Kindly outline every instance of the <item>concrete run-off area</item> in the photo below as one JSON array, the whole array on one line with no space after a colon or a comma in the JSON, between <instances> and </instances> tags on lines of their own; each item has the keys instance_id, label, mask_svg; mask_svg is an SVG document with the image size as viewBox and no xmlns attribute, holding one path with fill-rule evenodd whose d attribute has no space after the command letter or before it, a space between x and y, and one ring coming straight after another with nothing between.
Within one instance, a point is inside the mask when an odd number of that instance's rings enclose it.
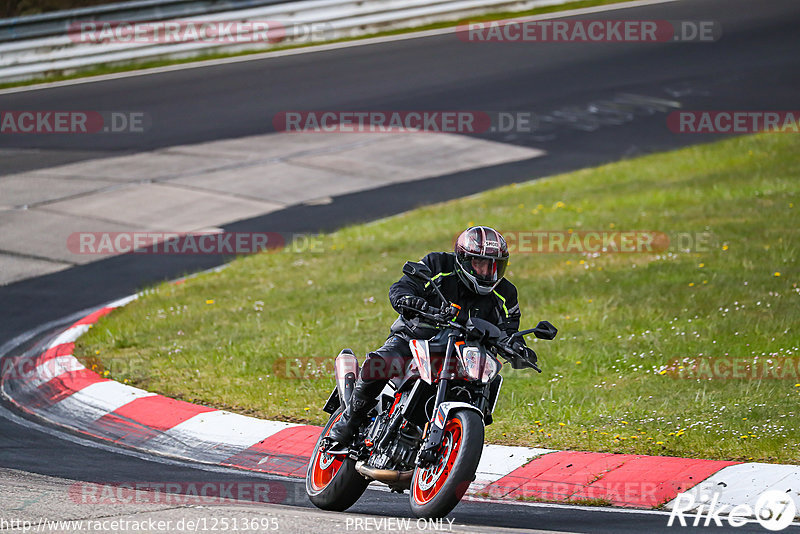
<instances>
[{"instance_id":1,"label":"concrete run-off area","mask_svg":"<svg viewBox=\"0 0 800 534\"><path fill-rule=\"evenodd\" d=\"M452 134L450 133L278 133L175 147L129 155L90 160L6 176L0 178L0 285L94 261L110 254L83 254L68 247L68 238L78 232L194 232L258 216L303 203L324 203L339 195L539 157L544 151Z\"/></svg>"}]
</instances>

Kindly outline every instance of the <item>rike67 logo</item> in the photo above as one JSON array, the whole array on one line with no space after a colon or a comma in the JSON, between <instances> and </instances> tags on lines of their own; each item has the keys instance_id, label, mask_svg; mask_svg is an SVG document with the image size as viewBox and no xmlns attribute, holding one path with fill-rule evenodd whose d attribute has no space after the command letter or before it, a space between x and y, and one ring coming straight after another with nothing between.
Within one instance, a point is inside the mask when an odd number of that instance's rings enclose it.
<instances>
[{"instance_id":1,"label":"rike67 logo","mask_svg":"<svg viewBox=\"0 0 800 534\"><path fill-rule=\"evenodd\" d=\"M720 492L699 492L698 496L691 492L686 492L678 494L668 520L667 526L672 527L675 523L681 526L704 527L714 526L719 527L727 526L734 527L740 527L752 521L752 517L764 528L771 531L779 531L788 527L794 519L797 513L797 507L790 493L776 490L769 490L759 496L754 507L746 503L734 505L720 503Z\"/></svg>"}]
</instances>

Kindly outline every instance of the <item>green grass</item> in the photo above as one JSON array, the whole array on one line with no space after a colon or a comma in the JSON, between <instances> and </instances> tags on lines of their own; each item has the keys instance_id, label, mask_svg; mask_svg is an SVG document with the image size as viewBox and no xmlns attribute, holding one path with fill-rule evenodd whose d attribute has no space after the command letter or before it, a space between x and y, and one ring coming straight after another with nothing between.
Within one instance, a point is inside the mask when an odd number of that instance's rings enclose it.
<instances>
[{"instance_id":1,"label":"green grass","mask_svg":"<svg viewBox=\"0 0 800 534\"><path fill-rule=\"evenodd\" d=\"M113 3L120 0L6 0L0 3L0 18L6 18L35 15L45 13L62 10L87 7Z\"/></svg>"},{"instance_id":2,"label":"green grass","mask_svg":"<svg viewBox=\"0 0 800 534\"><path fill-rule=\"evenodd\" d=\"M675 359L703 357L798 357L800 288L798 284L800 160L800 137L790 134L762 134L650 156L494 190L322 236L325 252L275 252L240 258L220 273L202 274L180 285L164 284L104 319L78 342L78 358L116 378L170 396L274 419L322 424L326 416L320 409L333 385L332 360L341 348L350 347L360 356L381 345L395 316L387 300L387 288L399 277L402 264L432 250L448 250L456 234L471 223L489 224L503 230L659 230L675 238L680 233L708 233L714 237L706 250L688 252L676 249L657 254L514 254L507 275L519 288L524 327L546 318L561 329L556 341L533 344L545 372L502 370L506 379L493 424L486 429L489 442L551 448L793 463L800 463L800 379L729 380L686 379L666 371ZM312 358L301 380L285 375L295 358Z\"/></svg>"},{"instance_id":3,"label":"green grass","mask_svg":"<svg viewBox=\"0 0 800 534\"><path fill-rule=\"evenodd\" d=\"M445 21L419 26L377 32L355 37L346 37L323 42L303 43L288 45L277 45L264 49L250 50L228 53L201 54L190 58L136 61L131 63L90 66L74 72L52 72L45 76L29 80L0 83L0 89L33 85L125 72L220 59L236 57L290 49L303 48L335 43L346 42L370 38L404 34L423 31L457 26L467 21L472 22L488 21L550 13L568 10L579 9L625 2L630 0L576 0L563 4L543 7L517 12L499 12L476 16L457 21Z\"/></svg>"},{"instance_id":4,"label":"green grass","mask_svg":"<svg viewBox=\"0 0 800 534\"><path fill-rule=\"evenodd\" d=\"M516 500L526 502L533 502L556 503L582 506L603 507L613 506L613 502L605 498L586 498L574 499L568 498L562 499L537 497L531 496L521 495L516 497ZM489 492L479 492L474 495L481 498L493 498L496 496Z\"/></svg>"}]
</instances>

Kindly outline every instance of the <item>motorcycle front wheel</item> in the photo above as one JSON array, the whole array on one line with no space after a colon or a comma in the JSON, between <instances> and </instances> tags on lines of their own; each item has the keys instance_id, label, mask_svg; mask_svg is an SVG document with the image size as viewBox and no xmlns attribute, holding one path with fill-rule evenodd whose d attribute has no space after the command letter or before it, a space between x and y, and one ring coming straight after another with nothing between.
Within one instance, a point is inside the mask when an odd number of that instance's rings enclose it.
<instances>
[{"instance_id":1,"label":"motorcycle front wheel","mask_svg":"<svg viewBox=\"0 0 800 534\"><path fill-rule=\"evenodd\" d=\"M419 518L437 518L444 517L458 504L473 480L481 457L484 439L484 424L479 414L470 410L460 410L451 415L446 423L439 458L435 463L424 468L418 466L415 470L411 486L410 501L412 512Z\"/></svg>"},{"instance_id":2,"label":"motorcycle front wheel","mask_svg":"<svg viewBox=\"0 0 800 534\"><path fill-rule=\"evenodd\" d=\"M329 455L320 451L323 440L328 434L332 425L341 417L342 409L332 415L318 439L309 462L306 478L306 491L312 503L322 509L332 511L344 511L357 501L367 488L369 481L355 470L355 461L343 455Z\"/></svg>"}]
</instances>

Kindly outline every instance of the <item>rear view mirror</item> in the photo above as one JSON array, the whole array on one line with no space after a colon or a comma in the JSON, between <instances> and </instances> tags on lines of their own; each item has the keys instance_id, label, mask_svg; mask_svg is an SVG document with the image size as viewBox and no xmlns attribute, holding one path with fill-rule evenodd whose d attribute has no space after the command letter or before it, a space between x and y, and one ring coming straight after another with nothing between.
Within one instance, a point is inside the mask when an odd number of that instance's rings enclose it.
<instances>
[{"instance_id":1,"label":"rear view mirror","mask_svg":"<svg viewBox=\"0 0 800 534\"><path fill-rule=\"evenodd\" d=\"M558 331L557 328L547 321L540 321L537 325L533 330L534 335L540 339L551 340L555 338Z\"/></svg>"},{"instance_id":2,"label":"rear view mirror","mask_svg":"<svg viewBox=\"0 0 800 534\"><path fill-rule=\"evenodd\" d=\"M423 279L421 280L429 281L432 273L428 267L428 266L421 262L412 262L410 261L405 263L402 270L404 274L412 278Z\"/></svg>"}]
</instances>

